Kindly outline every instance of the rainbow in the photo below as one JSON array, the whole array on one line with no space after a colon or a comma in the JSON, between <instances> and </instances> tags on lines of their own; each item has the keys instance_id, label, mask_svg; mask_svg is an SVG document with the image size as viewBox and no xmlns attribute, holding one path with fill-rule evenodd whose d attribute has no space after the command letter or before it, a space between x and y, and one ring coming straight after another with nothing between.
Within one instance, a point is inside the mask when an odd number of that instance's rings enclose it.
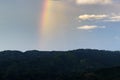
<instances>
[{"instance_id":1,"label":"rainbow","mask_svg":"<svg viewBox=\"0 0 120 80\"><path fill-rule=\"evenodd\" d=\"M45 0L43 4L43 11L41 12L43 12L41 16L41 24L40 22L41 26L40 24L42 35L46 33L47 32L48 32L50 24L50 20L49 20L51 15L51 11L52 7L51 9L52 2L49 0Z\"/></svg>"},{"instance_id":2,"label":"rainbow","mask_svg":"<svg viewBox=\"0 0 120 80\"><path fill-rule=\"evenodd\" d=\"M53 17L52 13L53 14L52 12L53 8L52 9L53 5L53 1L51 0L44 0L42 8L42 14L40 20L39 29L40 27L39 31L40 29L39 33L40 31L40 41L39 45L40 43L40 48L45 48L45 47L48 41L49 44L48 40L49 40L51 35L53 31L53 27L52 23L53 25L53 20L52 15Z\"/></svg>"},{"instance_id":3,"label":"rainbow","mask_svg":"<svg viewBox=\"0 0 120 80\"><path fill-rule=\"evenodd\" d=\"M40 31L40 49L42 46L42 50L43 48L46 49L46 46L52 42L56 37L57 34L54 32L58 30L58 26L61 19L62 22L61 18L64 17L62 15L64 14L62 14L64 9L63 5L59 1L49 0L44 0L42 10L43 8L42 14L40 18L39 29L40 27L39 31L40 29L39 33Z\"/></svg>"}]
</instances>

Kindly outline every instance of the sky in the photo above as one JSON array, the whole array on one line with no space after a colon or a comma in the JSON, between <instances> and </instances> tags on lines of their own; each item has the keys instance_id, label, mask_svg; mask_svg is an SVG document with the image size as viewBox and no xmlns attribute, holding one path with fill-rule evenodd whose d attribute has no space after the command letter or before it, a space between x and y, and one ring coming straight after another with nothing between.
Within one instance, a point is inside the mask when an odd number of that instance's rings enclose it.
<instances>
[{"instance_id":1,"label":"sky","mask_svg":"<svg viewBox=\"0 0 120 80\"><path fill-rule=\"evenodd\" d=\"M0 50L22 50L20 51L32 50L51 51L55 50L60 51L77 49L84 48L84 49L88 48L93 49L116 50L120 50L120 0L0 0Z\"/></svg>"}]
</instances>

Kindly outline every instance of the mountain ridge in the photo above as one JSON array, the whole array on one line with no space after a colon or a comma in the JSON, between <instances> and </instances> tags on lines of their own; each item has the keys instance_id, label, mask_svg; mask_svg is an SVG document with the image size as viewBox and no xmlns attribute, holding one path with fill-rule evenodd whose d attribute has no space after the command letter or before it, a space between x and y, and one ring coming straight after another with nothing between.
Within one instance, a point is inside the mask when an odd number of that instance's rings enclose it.
<instances>
[{"instance_id":1,"label":"mountain ridge","mask_svg":"<svg viewBox=\"0 0 120 80\"><path fill-rule=\"evenodd\" d=\"M120 65L120 52L118 51L110 51L100 50L82 49L77 49L79 50L65 51L44 51L32 50L23 52L14 50L16 51L11 50L3 51L0 52L0 80L69 80L83 80L85 79L80 79L80 75L81 75L85 72L93 72L100 69L104 68L119 67Z\"/></svg>"}]
</instances>

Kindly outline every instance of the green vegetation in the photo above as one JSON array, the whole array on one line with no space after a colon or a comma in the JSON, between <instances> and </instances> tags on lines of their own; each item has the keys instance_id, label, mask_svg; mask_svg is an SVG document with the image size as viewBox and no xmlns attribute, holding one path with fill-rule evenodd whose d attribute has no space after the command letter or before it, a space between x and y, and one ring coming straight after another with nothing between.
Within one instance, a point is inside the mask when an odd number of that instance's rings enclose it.
<instances>
[{"instance_id":1,"label":"green vegetation","mask_svg":"<svg viewBox=\"0 0 120 80\"><path fill-rule=\"evenodd\" d=\"M0 52L0 80L120 80L120 68L116 66L120 66L120 52L118 51L108 51L100 50L82 49L78 49L80 50L66 51L53 51L49 52L45 51L35 51L37 50L23 52L17 51L4 51Z\"/></svg>"}]
</instances>

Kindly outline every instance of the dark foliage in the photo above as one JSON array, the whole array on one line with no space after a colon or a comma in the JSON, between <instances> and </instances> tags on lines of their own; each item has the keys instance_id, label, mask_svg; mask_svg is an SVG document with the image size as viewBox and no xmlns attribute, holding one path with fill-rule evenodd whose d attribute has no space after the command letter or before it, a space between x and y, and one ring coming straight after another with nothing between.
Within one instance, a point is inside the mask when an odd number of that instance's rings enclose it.
<instances>
[{"instance_id":1,"label":"dark foliage","mask_svg":"<svg viewBox=\"0 0 120 80\"><path fill-rule=\"evenodd\" d=\"M116 79L115 77L120 76L120 72L117 71L118 70L120 71L120 68L115 69L107 70L107 71L101 68L108 68L118 66L120 66L120 52L118 51L110 51L98 50L82 49L78 49L80 50L66 51L53 51L49 52L45 51L35 51L37 50L23 52L17 51L4 51L0 52L0 80L99 80L120 80L120 77ZM113 77L111 76L112 74L113 73L116 75ZM111 77L107 78L110 74ZM103 76L107 74L108 74L107 76ZM100 70L97 69L101 69L102 70Z\"/></svg>"}]
</instances>

